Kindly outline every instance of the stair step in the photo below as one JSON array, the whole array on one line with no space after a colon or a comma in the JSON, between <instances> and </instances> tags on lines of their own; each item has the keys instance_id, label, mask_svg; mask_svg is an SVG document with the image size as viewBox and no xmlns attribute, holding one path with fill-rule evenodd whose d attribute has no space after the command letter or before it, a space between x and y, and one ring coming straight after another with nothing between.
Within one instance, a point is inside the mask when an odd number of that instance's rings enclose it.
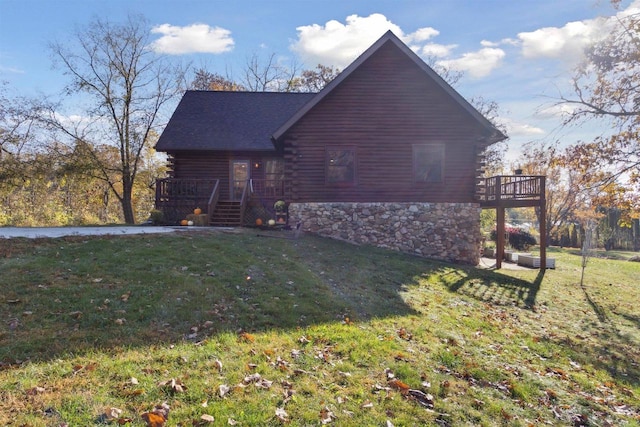
<instances>
[{"instance_id":1,"label":"stair step","mask_svg":"<svg viewBox=\"0 0 640 427\"><path fill-rule=\"evenodd\" d=\"M241 225L241 207L240 202L229 200L220 200L217 204L214 212L212 213L210 223L211 226L216 226L233 227Z\"/></svg>"}]
</instances>

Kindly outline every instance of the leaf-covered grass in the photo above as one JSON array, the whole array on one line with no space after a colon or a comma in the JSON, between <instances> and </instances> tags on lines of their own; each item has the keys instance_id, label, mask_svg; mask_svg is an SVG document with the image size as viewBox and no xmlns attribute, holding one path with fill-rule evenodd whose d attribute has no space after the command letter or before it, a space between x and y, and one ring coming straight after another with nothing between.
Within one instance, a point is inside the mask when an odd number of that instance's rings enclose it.
<instances>
[{"instance_id":1,"label":"leaf-covered grass","mask_svg":"<svg viewBox=\"0 0 640 427\"><path fill-rule=\"evenodd\" d=\"M142 416L164 402L171 408L167 425L205 425L202 415L214 416L213 425L320 425L326 423L343 426L391 425L640 425L640 263L625 261L625 254L616 254L615 260L598 257L589 260L584 286L580 288L580 254L550 249L558 268L541 274L536 270L484 270L441 263L392 252L308 236L295 240L285 233L264 234L246 230L227 233L210 231L164 235L2 240L0 252L0 425L25 426L93 425L99 423L146 426Z\"/></svg>"}]
</instances>

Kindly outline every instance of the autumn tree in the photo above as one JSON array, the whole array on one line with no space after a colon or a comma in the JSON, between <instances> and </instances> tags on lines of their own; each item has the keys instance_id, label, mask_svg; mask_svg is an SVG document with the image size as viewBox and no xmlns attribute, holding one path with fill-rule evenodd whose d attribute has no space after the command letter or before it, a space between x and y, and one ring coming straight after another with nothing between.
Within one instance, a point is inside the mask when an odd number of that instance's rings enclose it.
<instances>
[{"instance_id":1,"label":"autumn tree","mask_svg":"<svg viewBox=\"0 0 640 427\"><path fill-rule=\"evenodd\" d=\"M575 163L583 166L599 164L610 173L603 175L602 186L617 181L627 183L630 190L634 187L637 193L640 189L640 65L640 14L631 14L625 16L621 15L606 28L606 36L585 51L585 60L577 69L572 79L573 95L561 96L560 104L571 107L571 112L566 117L565 124L580 124L592 120L600 120L609 124L611 132L580 145L573 153Z\"/></svg>"},{"instance_id":2,"label":"autumn tree","mask_svg":"<svg viewBox=\"0 0 640 427\"><path fill-rule=\"evenodd\" d=\"M231 79L223 76L217 73L212 73L202 68L196 70L189 86L189 89L193 90L208 91L206 90L215 91L243 91L246 89L240 84L235 82Z\"/></svg>"},{"instance_id":3,"label":"autumn tree","mask_svg":"<svg viewBox=\"0 0 640 427\"><path fill-rule=\"evenodd\" d=\"M558 233L560 227L576 220L576 212L586 209L594 195L587 190L590 188L588 178L574 168L568 167L568 160L567 153L570 149L562 149L556 144L546 144L538 145L530 144L525 149L519 160L519 164L525 175L546 175L546 186L545 190L546 206L547 242L551 241L549 237ZM536 206L535 211L538 222L541 216L540 208Z\"/></svg>"},{"instance_id":4,"label":"autumn tree","mask_svg":"<svg viewBox=\"0 0 640 427\"><path fill-rule=\"evenodd\" d=\"M66 113L64 101L43 105L44 120L50 129L55 131L55 139L64 142L75 153L83 153L83 157L75 160L88 162L86 169L95 171L121 205L124 221L129 224L135 222L133 194L143 154L149 145L152 130L161 124L163 109L183 92L180 83L185 80L183 71L149 49L150 26L142 16L130 16L123 24L117 24L96 17L88 26L77 31L68 44L53 42L50 47L56 65L69 79L63 96L85 106L79 116Z\"/></svg>"},{"instance_id":5,"label":"autumn tree","mask_svg":"<svg viewBox=\"0 0 640 427\"><path fill-rule=\"evenodd\" d=\"M318 64L315 69L303 70L298 77L295 77L292 82L292 91L298 92L315 93L320 91L340 74L340 70L331 66L327 66L320 64Z\"/></svg>"}]
</instances>

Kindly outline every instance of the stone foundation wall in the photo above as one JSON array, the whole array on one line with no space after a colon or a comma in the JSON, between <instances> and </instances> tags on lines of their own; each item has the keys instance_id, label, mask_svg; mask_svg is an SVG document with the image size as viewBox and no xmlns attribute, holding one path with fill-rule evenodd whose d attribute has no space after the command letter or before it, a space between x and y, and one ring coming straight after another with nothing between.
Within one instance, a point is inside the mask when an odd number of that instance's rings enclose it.
<instances>
[{"instance_id":1,"label":"stone foundation wall","mask_svg":"<svg viewBox=\"0 0 640 427\"><path fill-rule=\"evenodd\" d=\"M295 224L300 221L303 230L323 236L345 240L360 244L367 244L446 261L475 265L479 262L479 256L481 248L480 211L479 205L471 203L292 203L289 206L289 224Z\"/></svg>"}]
</instances>

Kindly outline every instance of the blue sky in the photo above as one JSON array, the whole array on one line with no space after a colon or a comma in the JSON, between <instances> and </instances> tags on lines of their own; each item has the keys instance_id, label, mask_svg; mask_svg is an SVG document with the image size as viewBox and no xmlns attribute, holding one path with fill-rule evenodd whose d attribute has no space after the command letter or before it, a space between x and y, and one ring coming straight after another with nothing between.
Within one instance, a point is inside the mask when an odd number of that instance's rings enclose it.
<instances>
[{"instance_id":1,"label":"blue sky","mask_svg":"<svg viewBox=\"0 0 640 427\"><path fill-rule=\"evenodd\" d=\"M59 92L65 81L59 70L52 69L47 43L52 40L64 41L70 38L76 26L85 26L94 17L106 18L114 22L123 21L128 14L143 14L153 27L154 49L199 67L238 79L249 56L266 57L274 53L285 64L295 63L308 69L319 63L344 68L389 28L421 56L434 58L444 66L465 72L456 89L467 99L478 96L497 101L501 108L500 121L506 125L510 137L510 160L516 156L522 144L532 141L561 139L566 143L590 139L605 130L602 123L560 130L560 111L551 105L561 90L566 94L571 71L580 60L582 49L607 33L606 27L616 15L640 11L640 0L624 0L616 12L606 0L260 0L0 0L0 80L7 82L14 93L26 95Z\"/></svg>"}]
</instances>

